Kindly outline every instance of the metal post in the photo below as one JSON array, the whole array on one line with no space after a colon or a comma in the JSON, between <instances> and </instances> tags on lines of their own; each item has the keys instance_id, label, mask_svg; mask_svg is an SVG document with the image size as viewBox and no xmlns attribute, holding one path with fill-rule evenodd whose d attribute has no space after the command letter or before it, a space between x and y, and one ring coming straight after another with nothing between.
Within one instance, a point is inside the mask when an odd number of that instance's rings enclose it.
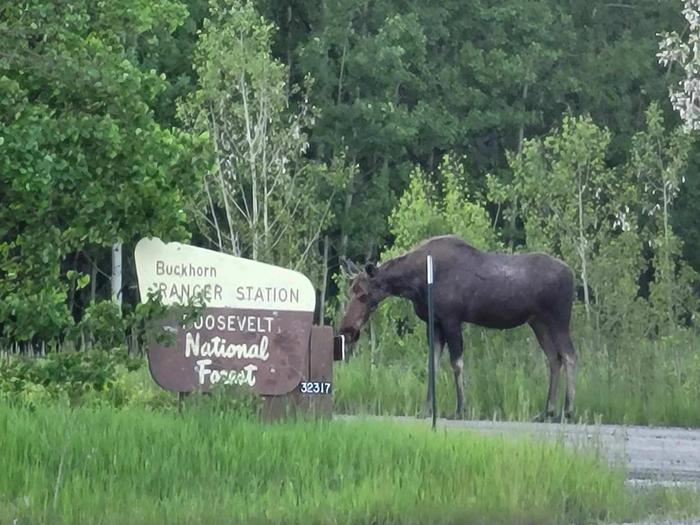
<instances>
[{"instance_id":1,"label":"metal post","mask_svg":"<svg viewBox=\"0 0 700 525\"><path fill-rule=\"evenodd\" d=\"M429 389L432 405L432 427L434 430L436 426L437 408L435 389L435 376L434 321L433 294L433 290L434 272L432 255L427 255L427 275L428 309L428 331L429 353Z\"/></svg>"}]
</instances>

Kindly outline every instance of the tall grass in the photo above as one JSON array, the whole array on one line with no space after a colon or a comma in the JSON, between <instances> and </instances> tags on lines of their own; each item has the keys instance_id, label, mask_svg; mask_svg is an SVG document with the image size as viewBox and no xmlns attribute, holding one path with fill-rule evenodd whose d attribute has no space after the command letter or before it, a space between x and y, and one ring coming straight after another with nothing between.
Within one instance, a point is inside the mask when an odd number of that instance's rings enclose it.
<instances>
[{"instance_id":1,"label":"tall grass","mask_svg":"<svg viewBox=\"0 0 700 525\"><path fill-rule=\"evenodd\" d=\"M681 333L659 341L623 340L615 344L586 334L575 340L579 358L577 376L576 419L583 422L700 427L700 346L693 332ZM466 417L474 419L529 420L543 409L548 383L548 371L545 357L527 328L506 332L472 329L465 330ZM176 396L157 388L142 361L140 370L130 371L119 363L111 367L112 372L100 380L100 390L94 386L94 376L100 378L105 374L95 359L78 360L66 359L76 366L54 370L57 360L43 359L22 363L5 362L0 369L0 401L35 407L57 401L67 405L132 407L176 409ZM335 412L395 415L420 415L424 412L427 386L427 354L425 336L407 335L399 337L395 332L379 333L373 349L363 339L348 363L335 363L333 376ZM439 410L442 416L451 416L455 406L455 388L447 354L442 356L437 388ZM558 406L562 404L565 378L561 375ZM84 384L84 376L88 373L91 382Z\"/></svg>"},{"instance_id":2,"label":"tall grass","mask_svg":"<svg viewBox=\"0 0 700 525\"><path fill-rule=\"evenodd\" d=\"M625 502L624 473L612 471L592 453L574 454L557 444L489 438L458 432L432 432L424 427L373 422L296 421L276 424L264 424L225 412L199 407L186 410L182 415L136 409L40 407L32 411L0 406L1 463L0 472L0 523L103 524L331 523L574 523L605 518L619 511Z\"/></svg>"},{"instance_id":3,"label":"tall grass","mask_svg":"<svg viewBox=\"0 0 700 525\"><path fill-rule=\"evenodd\" d=\"M623 341L613 344L591 337L579 337L576 341L578 360L576 400L577 420L587 422L700 427L700 346L694 333L681 333L675 337L659 341ZM543 409L548 385L548 370L546 358L528 328L522 328L509 332L473 329L465 331L466 417L480 419L528 420ZM389 332L383 337L379 335L374 350L363 340L349 363L337 364L334 371L336 409L341 412L416 415L423 413L427 384L427 347L424 337L412 335L401 337ZM455 407L455 388L448 357L444 355L441 361L437 387L439 411L445 416L452 415ZM562 374L559 391L559 407L561 407L565 382Z\"/></svg>"}]
</instances>

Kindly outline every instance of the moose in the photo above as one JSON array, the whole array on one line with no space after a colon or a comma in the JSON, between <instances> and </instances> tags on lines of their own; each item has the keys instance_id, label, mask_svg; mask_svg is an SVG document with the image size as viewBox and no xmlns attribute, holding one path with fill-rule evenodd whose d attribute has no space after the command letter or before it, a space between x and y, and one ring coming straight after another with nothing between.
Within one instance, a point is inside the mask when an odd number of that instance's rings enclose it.
<instances>
[{"instance_id":1,"label":"moose","mask_svg":"<svg viewBox=\"0 0 700 525\"><path fill-rule=\"evenodd\" d=\"M453 234L428 238L403 254L380 265L368 263L362 271L353 263L348 263L352 279L349 290L349 300L338 331L352 345L358 340L362 328L381 301L390 296L405 298L412 302L417 316L427 323L428 315L426 271L426 257L431 254L434 262L434 353L436 362L447 343L456 391L456 405L455 418L463 418L464 399L462 322L494 329L510 329L528 323L549 362L549 387L544 411L535 417L535 421L547 421L555 417L555 402L561 367L565 368L566 390L564 410L560 417L571 418L574 410L576 354L570 335L570 323L574 292L574 278L571 270L563 261L543 253L525 253L513 254L481 251ZM428 407L432 401L428 390Z\"/></svg>"}]
</instances>

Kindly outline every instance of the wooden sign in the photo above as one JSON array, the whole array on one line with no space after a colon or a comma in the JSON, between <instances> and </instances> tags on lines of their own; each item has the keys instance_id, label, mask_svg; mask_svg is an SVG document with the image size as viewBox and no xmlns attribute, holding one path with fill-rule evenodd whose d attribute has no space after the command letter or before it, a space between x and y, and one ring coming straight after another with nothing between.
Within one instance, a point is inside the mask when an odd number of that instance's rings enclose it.
<instances>
[{"instance_id":1,"label":"wooden sign","mask_svg":"<svg viewBox=\"0 0 700 525\"><path fill-rule=\"evenodd\" d=\"M164 243L155 237L140 240L134 251L141 299L145 302L150 290L161 292L163 304L186 304L200 294L207 306L192 327L170 325L170 329L177 332L175 345L171 347L153 344L148 349L149 368L154 379L161 387L174 392L208 391L216 385L244 385L261 395L282 395L290 392L309 376L309 349L316 296L313 285L303 274L283 268L179 243Z\"/></svg>"}]
</instances>

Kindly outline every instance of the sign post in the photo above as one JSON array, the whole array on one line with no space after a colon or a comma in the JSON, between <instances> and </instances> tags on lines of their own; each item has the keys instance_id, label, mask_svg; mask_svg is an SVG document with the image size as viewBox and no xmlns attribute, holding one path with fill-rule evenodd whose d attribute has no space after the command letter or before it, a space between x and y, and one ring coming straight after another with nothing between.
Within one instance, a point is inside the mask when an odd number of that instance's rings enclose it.
<instances>
[{"instance_id":1,"label":"sign post","mask_svg":"<svg viewBox=\"0 0 700 525\"><path fill-rule=\"evenodd\" d=\"M433 294L434 269L432 255L427 255L427 278L428 312L428 331L429 353L429 389L432 406L432 427L434 430L436 426L437 406L435 391L435 359L434 336L434 317Z\"/></svg>"},{"instance_id":2,"label":"sign post","mask_svg":"<svg viewBox=\"0 0 700 525\"><path fill-rule=\"evenodd\" d=\"M280 415L289 404L321 407L322 411L330 412L332 363L333 359L333 331L331 327L312 326L316 300L315 289L307 277L292 270L179 243L164 243L158 238L145 238L138 242L135 251L137 274L142 302L146 302L149 291L160 292L163 305L184 305L199 296L204 300L205 306L202 313L191 326L184 326L173 319L164 326L177 335L174 347L153 343L148 348L149 369L153 378L162 388L178 393L207 392L218 385L238 385L266 398L268 409Z\"/></svg>"}]
</instances>

